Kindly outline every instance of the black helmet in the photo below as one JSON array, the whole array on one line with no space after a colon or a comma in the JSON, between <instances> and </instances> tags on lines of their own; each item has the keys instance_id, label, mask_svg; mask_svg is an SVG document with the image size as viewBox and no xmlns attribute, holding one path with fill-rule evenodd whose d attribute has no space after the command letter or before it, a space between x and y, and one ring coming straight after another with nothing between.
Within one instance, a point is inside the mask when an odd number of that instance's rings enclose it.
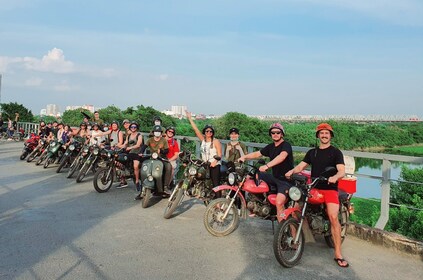
<instances>
[{"instance_id":1,"label":"black helmet","mask_svg":"<svg viewBox=\"0 0 423 280\"><path fill-rule=\"evenodd\" d=\"M205 134L205 132L207 129L211 129L213 133L213 136L215 132L213 126L209 124L208 124L203 128L202 133Z\"/></svg>"},{"instance_id":2,"label":"black helmet","mask_svg":"<svg viewBox=\"0 0 423 280\"><path fill-rule=\"evenodd\" d=\"M153 122L157 120L160 120L158 121L162 122L162 118L161 120L160 116L154 116L153 121Z\"/></svg>"},{"instance_id":3,"label":"black helmet","mask_svg":"<svg viewBox=\"0 0 423 280\"><path fill-rule=\"evenodd\" d=\"M176 134L176 129L172 126L168 127L167 126L166 132L170 130L172 130L175 136Z\"/></svg>"},{"instance_id":4,"label":"black helmet","mask_svg":"<svg viewBox=\"0 0 423 280\"><path fill-rule=\"evenodd\" d=\"M139 129L139 124L137 122L133 121L130 123L130 126L135 125L137 126L137 129Z\"/></svg>"},{"instance_id":5,"label":"black helmet","mask_svg":"<svg viewBox=\"0 0 423 280\"><path fill-rule=\"evenodd\" d=\"M80 125L80 127L83 126L87 127L87 123L85 122L81 122Z\"/></svg>"},{"instance_id":6,"label":"black helmet","mask_svg":"<svg viewBox=\"0 0 423 280\"><path fill-rule=\"evenodd\" d=\"M155 125L153 128L153 132L162 132L162 127L159 125Z\"/></svg>"},{"instance_id":7,"label":"black helmet","mask_svg":"<svg viewBox=\"0 0 423 280\"><path fill-rule=\"evenodd\" d=\"M99 129L100 128L98 123L97 122L93 122L95 123L92 123L91 127L94 128L96 125Z\"/></svg>"},{"instance_id":8,"label":"black helmet","mask_svg":"<svg viewBox=\"0 0 423 280\"><path fill-rule=\"evenodd\" d=\"M237 134L239 134L239 129L234 127L229 130L229 134L230 134L234 132Z\"/></svg>"},{"instance_id":9,"label":"black helmet","mask_svg":"<svg viewBox=\"0 0 423 280\"><path fill-rule=\"evenodd\" d=\"M119 126L119 122L114 120L114 121L111 122L111 125L116 124L118 126Z\"/></svg>"}]
</instances>

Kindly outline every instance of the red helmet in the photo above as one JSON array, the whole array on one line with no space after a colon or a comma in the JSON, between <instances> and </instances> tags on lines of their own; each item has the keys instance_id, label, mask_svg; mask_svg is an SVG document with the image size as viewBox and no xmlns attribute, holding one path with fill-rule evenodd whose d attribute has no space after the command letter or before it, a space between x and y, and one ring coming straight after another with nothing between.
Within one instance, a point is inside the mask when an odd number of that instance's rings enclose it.
<instances>
[{"instance_id":1,"label":"red helmet","mask_svg":"<svg viewBox=\"0 0 423 280\"><path fill-rule=\"evenodd\" d=\"M285 131L283 126L279 123L274 123L270 126L269 131L269 135L271 135L271 130L274 129L279 129L282 133L283 136L285 136Z\"/></svg>"},{"instance_id":2,"label":"red helmet","mask_svg":"<svg viewBox=\"0 0 423 280\"><path fill-rule=\"evenodd\" d=\"M316 128L316 138L318 138L319 131L323 130L327 130L330 131L331 136L334 137L334 134L333 129L331 125L327 123L323 123L319 124Z\"/></svg>"}]
</instances>

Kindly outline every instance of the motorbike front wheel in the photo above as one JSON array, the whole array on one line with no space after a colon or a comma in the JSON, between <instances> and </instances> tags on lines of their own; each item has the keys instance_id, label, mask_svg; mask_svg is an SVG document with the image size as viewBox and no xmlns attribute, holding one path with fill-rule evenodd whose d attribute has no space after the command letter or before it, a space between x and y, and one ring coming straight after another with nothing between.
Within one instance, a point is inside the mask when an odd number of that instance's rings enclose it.
<instances>
[{"instance_id":1,"label":"motorbike front wheel","mask_svg":"<svg viewBox=\"0 0 423 280\"><path fill-rule=\"evenodd\" d=\"M341 228L341 245L343 242L347 234L347 229L349 221L349 213L347 208L345 205L341 205L338 217ZM334 242L332 236L329 231L329 234L324 236L326 243L330 248L334 248Z\"/></svg>"},{"instance_id":2,"label":"motorbike front wheel","mask_svg":"<svg viewBox=\"0 0 423 280\"><path fill-rule=\"evenodd\" d=\"M46 168L52 163L53 163L55 159L54 160L53 155L48 155L46 159L43 167Z\"/></svg>"},{"instance_id":3,"label":"motorbike front wheel","mask_svg":"<svg viewBox=\"0 0 423 280\"><path fill-rule=\"evenodd\" d=\"M24 153L23 151L20 157L20 160L24 160L28 154L25 150Z\"/></svg>"},{"instance_id":4,"label":"motorbike front wheel","mask_svg":"<svg viewBox=\"0 0 423 280\"><path fill-rule=\"evenodd\" d=\"M37 166L41 164L45 159L47 155L47 151L44 151L41 155L39 159L37 160L36 164Z\"/></svg>"},{"instance_id":5,"label":"motorbike front wheel","mask_svg":"<svg viewBox=\"0 0 423 280\"><path fill-rule=\"evenodd\" d=\"M80 163L82 160L78 157L76 157L69 170L68 171L67 178L71 178L76 171L80 168Z\"/></svg>"},{"instance_id":6,"label":"motorbike front wheel","mask_svg":"<svg viewBox=\"0 0 423 280\"><path fill-rule=\"evenodd\" d=\"M83 179L88 171L91 167L91 164L84 163L84 164L80 170L77 176L76 181L78 183L82 182Z\"/></svg>"},{"instance_id":7,"label":"motorbike front wheel","mask_svg":"<svg viewBox=\"0 0 423 280\"><path fill-rule=\"evenodd\" d=\"M32 162L30 161L34 160L38 153L39 149L37 148L35 148L29 155L26 161L28 162Z\"/></svg>"},{"instance_id":8,"label":"motorbike front wheel","mask_svg":"<svg viewBox=\"0 0 423 280\"><path fill-rule=\"evenodd\" d=\"M94 187L97 192L102 193L107 192L111 187L113 183L114 176L114 172L112 168L110 167L105 167L100 169L95 173L93 181Z\"/></svg>"},{"instance_id":9,"label":"motorbike front wheel","mask_svg":"<svg viewBox=\"0 0 423 280\"><path fill-rule=\"evenodd\" d=\"M164 217L165 219L169 219L172 215L175 210L182 200L184 191L183 190L181 186L182 186L183 181L181 181L175 188L170 197L167 205L164 212Z\"/></svg>"},{"instance_id":10,"label":"motorbike front wheel","mask_svg":"<svg viewBox=\"0 0 423 280\"><path fill-rule=\"evenodd\" d=\"M144 193L145 191L142 203L142 207L145 208L147 208L150 200L152 196L152 192L151 189L148 188L144 188Z\"/></svg>"},{"instance_id":11,"label":"motorbike front wheel","mask_svg":"<svg viewBox=\"0 0 423 280\"><path fill-rule=\"evenodd\" d=\"M60 173L63 168L67 165L69 161L70 155L65 155L67 156L63 156L58 167L56 171L56 173Z\"/></svg>"},{"instance_id":12,"label":"motorbike front wheel","mask_svg":"<svg viewBox=\"0 0 423 280\"><path fill-rule=\"evenodd\" d=\"M297 220L292 217L286 220L285 220L278 224L274 237L273 246L274 253L277 260L282 266L289 268L294 266L298 264L301 259L304 249L304 234L301 230L298 243L294 244L295 235L296 235L299 229L299 224Z\"/></svg>"},{"instance_id":13,"label":"motorbike front wheel","mask_svg":"<svg viewBox=\"0 0 423 280\"><path fill-rule=\"evenodd\" d=\"M239 224L239 217L238 210L234 203L231 207L226 217L224 219L223 217L228 208L231 201L225 198L221 198L213 200L209 203L204 214L203 222L208 232L213 235L219 237L226 236L235 231Z\"/></svg>"}]
</instances>

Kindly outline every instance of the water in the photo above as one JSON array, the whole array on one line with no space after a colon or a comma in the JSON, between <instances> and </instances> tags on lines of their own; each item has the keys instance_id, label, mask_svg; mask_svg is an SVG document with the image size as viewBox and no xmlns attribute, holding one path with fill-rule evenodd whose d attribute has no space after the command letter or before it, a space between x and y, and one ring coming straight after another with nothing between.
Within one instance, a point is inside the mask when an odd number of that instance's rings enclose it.
<instances>
[{"instance_id":1,"label":"water","mask_svg":"<svg viewBox=\"0 0 423 280\"><path fill-rule=\"evenodd\" d=\"M376 179L368 178L357 176L357 191L353 196L364 198L374 198L381 199L381 179ZM365 175L377 176L382 177L382 170L381 168L382 164L380 160L373 160L379 164L372 164L360 167L356 172L357 173ZM391 168L391 179L397 180L400 179L401 170L401 166L405 165L410 168L422 168L423 165L419 165L393 162Z\"/></svg>"}]
</instances>

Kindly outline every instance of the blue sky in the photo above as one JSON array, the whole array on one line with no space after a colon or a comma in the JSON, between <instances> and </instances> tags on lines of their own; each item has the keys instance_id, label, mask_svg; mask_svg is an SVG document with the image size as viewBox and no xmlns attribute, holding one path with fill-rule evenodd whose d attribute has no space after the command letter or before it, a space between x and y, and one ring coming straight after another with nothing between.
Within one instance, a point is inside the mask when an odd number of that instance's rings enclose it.
<instances>
[{"instance_id":1,"label":"blue sky","mask_svg":"<svg viewBox=\"0 0 423 280\"><path fill-rule=\"evenodd\" d=\"M319 115L363 114L368 115L416 115L423 118L423 0L381 1L306 0L208 1L147 1L125 0L120 1L78 0L0 0L0 72L2 76L2 102L19 102L30 108L36 114L49 103L59 104L63 111L65 105L92 104L101 108L113 104L122 109L141 104L162 110L174 105L185 105L193 112L223 114L229 111L236 111L248 114Z\"/></svg>"}]
</instances>

